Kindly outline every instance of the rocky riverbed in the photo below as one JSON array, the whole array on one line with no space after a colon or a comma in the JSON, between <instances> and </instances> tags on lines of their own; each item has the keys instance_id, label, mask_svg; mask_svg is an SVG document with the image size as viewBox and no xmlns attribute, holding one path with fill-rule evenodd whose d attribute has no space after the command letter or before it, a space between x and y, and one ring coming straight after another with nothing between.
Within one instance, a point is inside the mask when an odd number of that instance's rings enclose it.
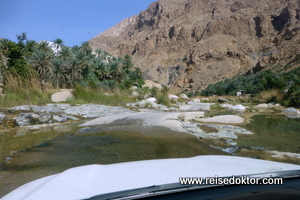
<instances>
[{"instance_id":1,"label":"rocky riverbed","mask_svg":"<svg viewBox=\"0 0 300 200\"><path fill-rule=\"evenodd\" d=\"M149 159L193 156L203 154L208 155L227 154L300 164L299 128L299 110L292 108L286 108L272 104L263 104L255 106L225 104L225 110L214 110L214 104L194 102L179 103L170 108L154 103L148 103L144 101L137 104L130 104L125 107L106 106L93 104L80 105L58 104L50 104L42 106L34 106L26 105L0 110L0 116L1 126L0 137L2 145L0 149L2 166L0 186L8 192L20 184L25 183L36 178L59 172L70 167L94 163L109 163L143 159Z\"/></svg>"},{"instance_id":2,"label":"rocky riverbed","mask_svg":"<svg viewBox=\"0 0 300 200\"><path fill-rule=\"evenodd\" d=\"M184 103L179 103L169 108L165 106L156 104L156 98L150 98L140 102L129 104L125 107L97 105L95 104L73 105L67 104L49 104L42 106L29 105L17 106L0 111L0 128L6 130L12 127L23 127L24 131L18 131L16 136L22 135L29 130L38 129L43 126L55 126L62 123L78 121L84 119L90 119L90 121L80 125L84 127L99 126L103 125L108 126L113 125L117 120L119 125L125 125L133 121L141 121L141 126L145 128L148 127L163 127L174 131L188 133L201 139L210 139L216 148L215 141L221 146L223 150L228 152L228 148L238 146L237 139L242 135L254 135L255 133L242 126L251 121L251 116L263 112L270 113L274 112L281 113L290 118L298 118L300 113L297 109L291 108L284 108L277 104L260 104L256 106L249 107L241 105L220 104L231 114L227 114L215 112L214 116L209 116L213 103L203 103L192 101ZM283 154L286 156L299 157L298 155L290 154ZM6 157L3 161L10 161L10 157ZM88 130L88 128L84 128L81 130ZM229 150L232 153L234 149ZM272 148L270 152L274 152Z\"/></svg>"}]
</instances>

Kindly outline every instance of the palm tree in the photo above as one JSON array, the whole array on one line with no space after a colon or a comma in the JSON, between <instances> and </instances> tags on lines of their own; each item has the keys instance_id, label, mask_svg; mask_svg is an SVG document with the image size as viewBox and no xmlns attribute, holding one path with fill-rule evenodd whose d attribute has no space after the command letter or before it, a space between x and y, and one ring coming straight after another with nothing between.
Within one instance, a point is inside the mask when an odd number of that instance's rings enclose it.
<instances>
[{"instance_id":1,"label":"palm tree","mask_svg":"<svg viewBox=\"0 0 300 200\"><path fill-rule=\"evenodd\" d=\"M37 49L33 54L29 57L28 62L33 65L33 66L37 71L40 77L40 83L42 91L44 91L47 78L49 77L52 72L52 68L51 63L52 54L50 52Z\"/></svg>"},{"instance_id":2,"label":"palm tree","mask_svg":"<svg viewBox=\"0 0 300 200\"><path fill-rule=\"evenodd\" d=\"M123 73L122 60L121 58L117 58L113 60L110 64L110 71L111 77L112 79L116 79L119 83L123 79L125 74Z\"/></svg>"},{"instance_id":3,"label":"palm tree","mask_svg":"<svg viewBox=\"0 0 300 200\"><path fill-rule=\"evenodd\" d=\"M87 55L91 55L92 51L92 48L90 47L89 42L86 41L82 43L80 47L81 50Z\"/></svg>"},{"instance_id":4,"label":"palm tree","mask_svg":"<svg viewBox=\"0 0 300 200\"><path fill-rule=\"evenodd\" d=\"M131 58L127 53L124 57L123 64L124 71L127 73L129 73L129 72L133 67L132 60L131 62Z\"/></svg>"},{"instance_id":5,"label":"palm tree","mask_svg":"<svg viewBox=\"0 0 300 200\"><path fill-rule=\"evenodd\" d=\"M51 77L53 81L53 85L56 85L56 88L59 89L60 87L64 82L66 78L65 73L66 72L65 67L65 63L62 59L55 57L57 58L55 58L51 60L52 68L52 75Z\"/></svg>"},{"instance_id":6,"label":"palm tree","mask_svg":"<svg viewBox=\"0 0 300 200\"><path fill-rule=\"evenodd\" d=\"M60 50L63 44L64 43L62 39L58 38L54 40L53 41L53 42L56 48L55 53L58 53Z\"/></svg>"},{"instance_id":7,"label":"palm tree","mask_svg":"<svg viewBox=\"0 0 300 200\"><path fill-rule=\"evenodd\" d=\"M50 48L50 45L48 41L40 41L38 44L37 48L42 51L47 52L45 51L50 52L53 50Z\"/></svg>"},{"instance_id":8,"label":"palm tree","mask_svg":"<svg viewBox=\"0 0 300 200\"><path fill-rule=\"evenodd\" d=\"M71 58L72 54L72 52L70 48L66 46L62 46L61 50L59 52L58 57L62 59L64 61L66 61Z\"/></svg>"},{"instance_id":9,"label":"palm tree","mask_svg":"<svg viewBox=\"0 0 300 200\"><path fill-rule=\"evenodd\" d=\"M101 61L108 63L111 61L112 61L112 59L113 57L107 52L100 49L97 49L95 50L96 56L97 57L101 59Z\"/></svg>"},{"instance_id":10,"label":"palm tree","mask_svg":"<svg viewBox=\"0 0 300 200\"><path fill-rule=\"evenodd\" d=\"M69 60L68 58L66 65L68 66L67 69L67 74L66 79L67 77L68 82L67 82L70 87L75 87L75 86L82 78L82 70L80 62L82 61L78 60L75 56L72 56Z\"/></svg>"}]
</instances>

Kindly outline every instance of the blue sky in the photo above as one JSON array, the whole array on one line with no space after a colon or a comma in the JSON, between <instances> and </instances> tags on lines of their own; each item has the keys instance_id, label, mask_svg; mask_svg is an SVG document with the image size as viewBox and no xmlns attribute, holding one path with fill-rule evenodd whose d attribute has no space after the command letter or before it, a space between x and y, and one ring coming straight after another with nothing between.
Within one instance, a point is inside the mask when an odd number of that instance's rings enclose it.
<instances>
[{"instance_id":1,"label":"blue sky","mask_svg":"<svg viewBox=\"0 0 300 200\"><path fill-rule=\"evenodd\" d=\"M16 41L16 36L26 31L28 39L39 41L40 40L45 40L52 41L57 38L61 38L67 46L80 45L83 41L87 41L102 32L115 25L125 18L138 14L143 10L147 9L150 4L157 0L0 0L0 38L5 38Z\"/></svg>"}]
</instances>

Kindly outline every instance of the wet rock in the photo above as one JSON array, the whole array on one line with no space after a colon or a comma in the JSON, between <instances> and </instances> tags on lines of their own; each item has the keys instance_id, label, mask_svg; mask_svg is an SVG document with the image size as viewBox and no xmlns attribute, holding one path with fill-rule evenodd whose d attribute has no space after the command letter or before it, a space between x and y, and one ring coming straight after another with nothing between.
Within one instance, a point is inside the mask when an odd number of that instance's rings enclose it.
<instances>
[{"instance_id":1,"label":"wet rock","mask_svg":"<svg viewBox=\"0 0 300 200\"><path fill-rule=\"evenodd\" d=\"M0 113L0 120L4 119L6 116L4 113Z\"/></svg>"},{"instance_id":2,"label":"wet rock","mask_svg":"<svg viewBox=\"0 0 300 200\"><path fill-rule=\"evenodd\" d=\"M25 111L30 111L31 110L31 106L29 105L23 105L21 106L16 106L9 109L10 110Z\"/></svg>"},{"instance_id":3,"label":"wet rock","mask_svg":"<svg viewBox=\"0 0 300 200\"><path fill-rule=\"evenodd\" d=\"M226 144L232 146L236 146L237 144L237 142L235 142L231 139L227 139L226 142Z\"/></svg>"},{"instance_id":4,"label":"wet rock","mask_svg":"<svg viewBox=\"0 0 300 200\"><path fill-rule=\"evenodd\" d=\"M52 118L53 116L53 120L54 122L58 122L60 123L72 120L72 121L79 120L78 118L68 115L62 114L64 115L53 115Z\"/></svg>"},{"instance_id":5,"label":"wet rock","mask_svg":"<svg viewBox=\"0 0 300 200\"><path fill-rule=\"evenodd\" d=\"M237 134L253 134L253 133L245 129L239 127L228 125L207 124L202 124L186 122L181 124L183 125L182 126L187 132L197 136L197 137L204 138L221 138L236 139L238 138ZM217 130L215 132L207 133L198 127L203 125Z\"/></svg>"},{"instance_id":6,"label":"wet rock","mask_svg":"<svg viewBox=\"0 0 300 200\"><path fill-rule=\"evenodd\" d=\"M40 123L44 124L45 123L53 123L52 116L53 115L47 114L41 114L39 118Z\"/></svg>"},{"instance_id":7,"label":"wet rock","mask_svg":"<svg viewBox=\"0 0 300 200\"><path fill-rule=\"evenodd\" d=\"M38 124L39 120L39 118L40 116L34 113L21 113L18 117L14 117L15 121L18 126L26 126L34 124Z\"/></svg>"},{"instance_id":8,"label":"wet rock","mask_svg":"<svg viewBox=\"0 0 300 200\"><path fill-rule=\"evenodd\" d=\"M219 123L229 123L234 124L243 123L244 121L245 120L241 117L234 115L219 115L221 116L216 116L208 118L196 119L194 119L200 122L204 122Z\"/></svg>"}]
</instances>

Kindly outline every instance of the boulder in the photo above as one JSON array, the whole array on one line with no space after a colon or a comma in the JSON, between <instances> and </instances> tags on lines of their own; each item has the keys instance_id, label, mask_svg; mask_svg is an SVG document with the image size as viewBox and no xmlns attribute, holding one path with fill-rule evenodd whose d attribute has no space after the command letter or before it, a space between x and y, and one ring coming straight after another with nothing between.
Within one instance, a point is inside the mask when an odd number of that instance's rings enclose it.
<instances>
[{"instance_id":1,"label":"boulder","mask_svg":"<svg viewBox=\"0 0 300 200\"><path fill-rule=\"evenodd\" d=\"M135 97L139 96L139 93L137 91L133 91L131 95L131 96Z\"/></svg>"},{"instance_id":2,"label":"boulder","mask_svg":"<svg viewBox=\"0 0 300 200\"><path fill-rule=\"evenodd\" d=\"M131 90L133 91L138 90L138 87L136 86L131 86L130 89Z\"/></svg>"},{"instance_id":3,"label":"boulder","mask_svg":"<svg viewBox=\"0 0 300 200\"><path fill-rule=\"evenodd\" d=\"M157 101L156 98L152 97L148 98L144 101L149 102L156 102Z\"/></svg>"},{"instance_id":4,"label":"boulder","mask_svg":"<svg viewBox=\"0 0 300 200\"><path fill-rule=\"evenodd\" d=\"M260 104L259 104L255 107L260 108L268 108L269 107L268 104L264 103Z\"/></svg>"},{"instance_id":5,"label":"boulder","mask_svg":"<svg viewBox=\"0 0 300 200\"><path fill-rule=\"evenodd\" d=\"M292 107L290 108L288 108L283 111L283 113L291 115L300 115L300 111Z\"/></svg>"},{"instance_id":6,"label":"boulder","mask_svg":"<svg viewBox=\"0 0 300 200\"><path fill-rule=\"evenodd\" d=\"M54 102L64 102L71 98L73 98L73 96L71 92L66 90L67 91L58 92L51 95L51 101Z\"/></svg>"},{"instance_id":7,"label":"boulder","mask_svg":"<svg viewBox=\"0 0 300 200\"><path fill-rule=\"evenodd\" d=\"M168 96L169 100L176 100L176 102L179 98L179 97L175 95L169 94Z\"/></svg>"},{"instance_id":8,"label":"boulder","mask_svg":"<svg viewBox=\"0 0 300 200\"><path fill-rule=\"evenodd\" d=\"M160 91L162 88L161 84L157 83L154 82L150 80L146 80L144 85L142 86L145 87L151 88L155 87L159 89Z\"/></svg>"},{"instance_id":9,"label":"boulder","mask_svg":"<svg viewBox=\"0 0 300 200\"><path fill-rule=\"evenodd\" d=\"M185 100L188 101L190 100L188 96L185 94L181 94L180 97Z\"/></svg>"},{"instance_id":10,"label":"boulder","mask_svg":"<svg viewBox=\"0 0 300 200\"><path fill-rule=\"evenodd\" d=\"M220 103L224 103L229 101L228 100L224 98L218 98L218 102Z\"/></svg>"},{"instance_id":11,"label":"boulder","mask_svg":"<svg viewBox=\"0 0 300 200\"><path fill-rule=\"evenodd\" d=\"M238 105L234 105L232 108L234 109L232 110L246 110L246 109L243 105L239 104Z\"/></svg>"},{"instance_id":12,"label":"boulder","mask_svg":"<svg viewBox=\"0 0 300 200\"><path fill-rule=\"evenodd\" d=\"M199 98L195 98L191 100L192 102L196 103L200 103L200 99Z\"/></svg>"},{"instance_id":13,"label":"boulder","mask_svg":"<svg viewBox=\"0 0 300 200\"><path fill-rule=\"evenodd\" d=\"M220 106L224 108L230 109L233 110L241 110L242 111L246 109L243 105L239 104L235 105L227 104L221 104Z\"/></svg>"}]
</instances>

